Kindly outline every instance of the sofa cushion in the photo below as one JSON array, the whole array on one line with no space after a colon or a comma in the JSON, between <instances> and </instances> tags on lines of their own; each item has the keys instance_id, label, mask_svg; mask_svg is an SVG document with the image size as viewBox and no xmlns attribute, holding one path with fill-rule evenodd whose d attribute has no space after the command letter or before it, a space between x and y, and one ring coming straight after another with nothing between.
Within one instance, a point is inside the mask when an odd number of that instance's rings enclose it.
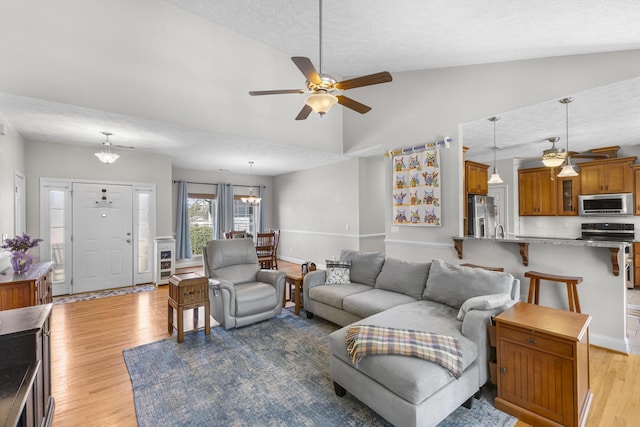
<instances>
[{"instance_id":1,"label":"sofa cushion","mask_svg":"<svg viewBox=\"0 0 640 427\"><path fill-rule=\"evenodd\" d=\"M237 284L234 286L236 294L236 303L235 317L242 317L263 312L277 305L276 290L273 285L261 282L252 282L250 283Z\"/></svg>"},{"instance_id":2,"label":"sofa cushion","mask_svg":"<svg viewBox=\"0 0 640 427\"><path fill-rule=\"evenodd\" d=\"M351 261L339 261L325 260L326 267L325 282L327 284L339 284L350 283L350 275Z\"/></svg>"},{"instance_id":3,"label":"sofa cushion","mask_svg":"<svg viewBox=\"0 0 640 427\"><path fill-rule=\"evenodd\" d=\"M358 364L358 369L364 374L383 385L396 394L411 403L418 404L450 382L456 380L443 368L432 362L413 357L394 355L365 356ZM428 301L418 301L395 307L354 323L424 331L454 336L459 340L463 357L463 369L467 369L477 359L478 351L476 344L461 334L461 323L456 320L456 310L445 305ZM346 363L352 365L351 359L346 349L345 335L350 325L333 332L329 337L329 344L332 354Z\"/></svg>"},{"instance_id":4,"label":"sofa cushion","mask_svg":"<svg viewBox=\"0 0 640 427\"><path fill-rule=\"evenodd\" d=\"M481 295L500 294L510 294L513 284L514 277L509 273L490 271L483 269L454 265L441 260L433 260L422 299L430 300L446 304L452 307L459 308L467 299Z\"/></svg>"},{"instance_id":5,"label":"sofa cushion","mask_svg":"<svg viewBox=\"0 0 640 427\"><path fill-rule=\"evenodd\" d=\"M398 305L414 302L418 299L401 293L388 291L380 289L370 289L369 291L363 292L353 295L346 296L343 300L343 310L362 318L367 317Z\"/></svg>"},{"instance_id":6,"label":"sofa cushion","mask_svg":"<svg viewBox=\"0 0 640 427\"><path fill-rule=\"evenodd\" d=\"M354 294L372 290L370 286L354 283L348 284L335 284L315 286L309 289L309 297L315 301L334 307L338 309L343 309L343 299L347 296Z\"/></svg>"},{"instance_id":7,"label":"sofa cushion","mask_svg":"<svg viewBox=\"0 0 640 427\"><path fill-rule=\"evenodd\" d=\"M398 292L412 297L417 300L421 299L422 295L424 291L431 263L414 263L392 258L387 258L384 263L375 283L375 288Z\"/></svg>"},{"instance_id":8,"label":"sofa cushion","mask_svg":"<svg viewBox=\"0 0 640 427\"><path fill-rule=\"evenodd\" d=\"M347 249L343 249L340 258L341 261L351 261L351 282L365 284L373 287L385 261L385 254L381 252L361 252Z\"/></svg>"}]
</instances>

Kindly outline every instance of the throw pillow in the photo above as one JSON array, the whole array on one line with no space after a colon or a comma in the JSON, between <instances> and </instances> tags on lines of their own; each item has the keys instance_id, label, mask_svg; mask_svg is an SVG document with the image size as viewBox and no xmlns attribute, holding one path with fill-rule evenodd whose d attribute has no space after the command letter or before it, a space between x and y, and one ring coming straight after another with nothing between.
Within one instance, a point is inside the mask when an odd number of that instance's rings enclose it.
<instances>
[{"instance_id":1,"label":"throw pillow","mask_svg":"<svg viewBox=\"0 0 640 427\"><path fill-rule=\"evenodd\" d=\"M351 283L350 277L351 261L341 261L325 260L326 268L326 275L325 284L340 284Z\"/></svg>"},{"instance_id":2,"label":"throw pillow","mask_svg":"<svg viewBox=\"0 0 640 427\"><path fill-rule=\"evenodd\" d=\"M375 288L398 292L412 297L418 300L421 299L429 273L430 263L414 263L392 258L387 258L384 263L381 271L376 279Z\"/></svg>"},{"instance_id":3,"label":"throw pillow","mask_svg":"<svg viewBox=\"0 0 640 427\"><path fill-rule=\"evenodd\" d=\"M340 259L342 261L351 261L351 280L355 283L365 284L373 287L385 261L385 254L382 252L363 252L346 249L342 249Z\"/></svg>"},{"instance_id":4,"label":"throw pillow","mask_svg":"<svg viewBox=\"0 0 640 427\"><path fill-rule=\"evenodd\" d=\"M458 309L467 299L477 296L502 293L511 295L514 277L509 273L490 271L478 268L465 267L448 263L442 260L433 260L431 266L427 280L426 288L423 294L423 299L442 303Z\"/></svg>"},{"instance_id":5,"label":"throw pillow","mask_svg":"<svg viewBox=\"0 0 640 427\"><path fill-rule=\"evenodd\" d=\"M468 311L476 309L477 310L487 310L501 307L509 302L511 299L510 295L506 294L492 294L490 295L483 295L467 299L462 305L459 310L457 317L458 320L462 321Z\"/></svg>"}]
</instances>

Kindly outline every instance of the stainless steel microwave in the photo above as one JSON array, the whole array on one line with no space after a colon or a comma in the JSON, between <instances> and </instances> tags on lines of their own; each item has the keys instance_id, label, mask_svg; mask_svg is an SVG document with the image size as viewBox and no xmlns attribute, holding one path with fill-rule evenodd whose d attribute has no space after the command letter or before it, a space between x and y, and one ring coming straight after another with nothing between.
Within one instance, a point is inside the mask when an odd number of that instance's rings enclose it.
<instances>
[{"instance_id":1,"label":"stainless steel microwave","mask_svg":"<svg viewBox=\"0 0 640 427\"><path fill-rule=\"evenodd\" d=\"M578 195L579 209L579 215L584 216L612 216L633 215L634 202L632 193L619 193L615 194Z\"/></svg>"}]
</instances>

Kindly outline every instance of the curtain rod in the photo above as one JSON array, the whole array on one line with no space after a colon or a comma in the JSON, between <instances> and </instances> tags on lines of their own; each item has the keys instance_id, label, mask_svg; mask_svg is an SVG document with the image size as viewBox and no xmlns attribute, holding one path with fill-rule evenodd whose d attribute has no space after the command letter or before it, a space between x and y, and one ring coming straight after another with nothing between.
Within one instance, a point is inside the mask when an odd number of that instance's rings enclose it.
<instances>
[{"instance_id":1,"label":"curtain rod","mask_svg":"<svg viewBox=\"0 0 640 427\"><path fill-rule=\"evenodd\" d=\"M406 154L412 152L431 149L435 149L443 147L448 149L452 141L452 137L443 137L445 139L431 143L421 144L416 146L405 148L400 149L390 150L384 156L394 156L400 154Z\"/></svg>"},{"instance_id":2,"label":"curtain rod","mask_svg":"<svg viewBox=\"0 0 640 427\"><path fill-rule=\"evenodd\" d=\"M191 184L211 185L217 185L218 183L197 182L187 181L185 181L186 183ZM235 187L249 187L247 188L256 187L260 187L260 185L249 185L231 184ZM180 181L178 180L172 180L173 184L177 183ZM267 187L265 186L264 186L265 188Z\"/></svg>"}]
</instances>

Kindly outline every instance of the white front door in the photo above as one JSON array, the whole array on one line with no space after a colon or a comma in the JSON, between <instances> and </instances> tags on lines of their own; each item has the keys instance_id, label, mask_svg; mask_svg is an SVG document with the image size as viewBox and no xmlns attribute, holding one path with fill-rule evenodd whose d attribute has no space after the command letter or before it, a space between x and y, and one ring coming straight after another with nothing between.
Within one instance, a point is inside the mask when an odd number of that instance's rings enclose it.
<instances>
[{"instance_id":1,"label":"white front door","mask_svg":"<svg viewBox=\"0 0 640 427\"><path fill-rule=\"evenodd\" d=\"M78 293L133 285L132 187L127 185L84 183L73 183L73 276L72 293Z\"/></svg>"}]
</instances>

